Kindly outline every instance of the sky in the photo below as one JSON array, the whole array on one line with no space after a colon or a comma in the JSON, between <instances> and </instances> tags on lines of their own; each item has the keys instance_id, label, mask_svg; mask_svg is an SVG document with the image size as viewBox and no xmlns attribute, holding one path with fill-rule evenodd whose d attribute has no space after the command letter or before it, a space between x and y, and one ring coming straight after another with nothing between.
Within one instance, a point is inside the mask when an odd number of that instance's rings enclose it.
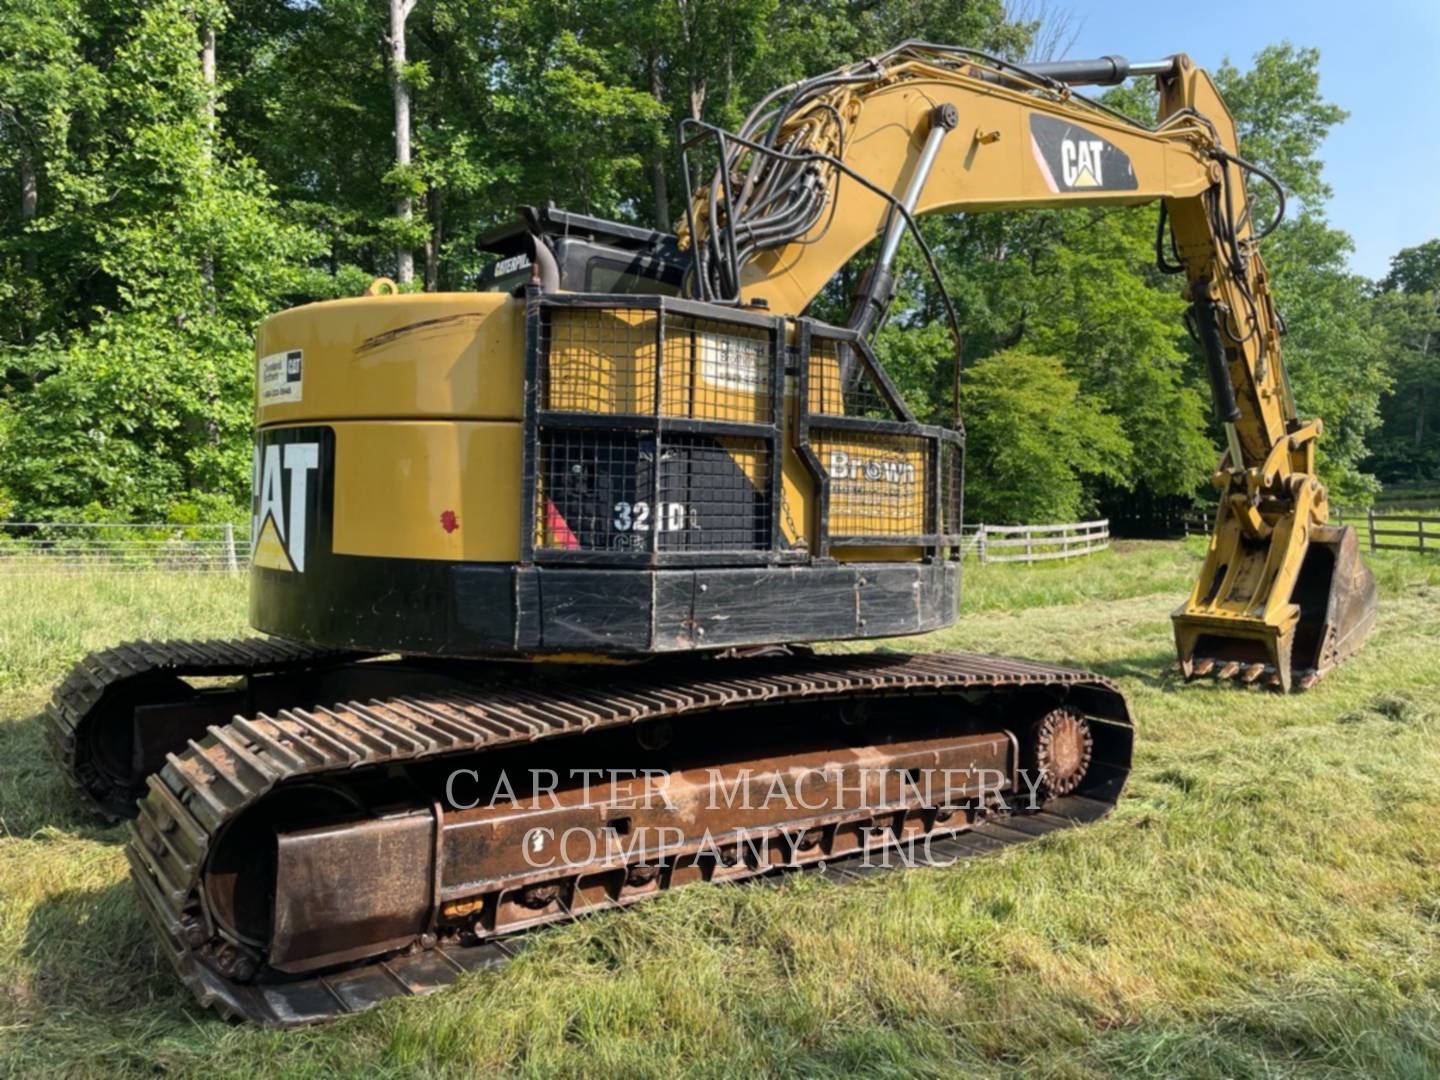
<instances>
[{"instance_id":1,"label":"sky","mask_svg":"<svg viewBox=\"0 0 1440 1080\"><path fill-rule=\"evenodd\" d=\"M1202 67L1215 68L1227 56L1235 66L1248 69L1251 56L1267 45L1283 41L1320 50L1321 94L1348 111L1350 117L1333 131L1322 148L1325 178L1335 192L1328 206L1328 219L1354 239L1351 270L1372 278L1383 277L1395 252L1440 237L1440 113L1434 92L1440 88L1440 0L1370 0L1364 3L1318 0L1207 0L1203 3L1162 6L1151 0L1057 0L1049 10L1070 15L1077 35L1064 56L1078 59L1117 53L1132 61L1156 59L1183 51Z\"/></svg>"}]
</instances>

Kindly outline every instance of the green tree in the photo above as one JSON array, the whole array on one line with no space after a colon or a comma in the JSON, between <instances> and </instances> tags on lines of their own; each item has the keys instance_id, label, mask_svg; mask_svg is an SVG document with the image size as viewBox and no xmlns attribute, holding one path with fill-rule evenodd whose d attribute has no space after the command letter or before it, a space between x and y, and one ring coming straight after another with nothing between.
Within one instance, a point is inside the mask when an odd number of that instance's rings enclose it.
<instances>
[{"instance_id":1,"label":"green tree","mask_svg":"<svg viewBox=\"0 0 1440 1080\"><path fill-rule=\"evenodd\" d=\"M986 358L969 369L962 394L967 421L967 519L997 524L1076 520L1094 508L1087 495L1087 484L1100 480L1122 481L1129 465L1130 446L1119 419L1105 411L1094 398L1083 394L1079 383L1059 359L1011 349Z\"/></svg>"},{"instance_id":2,"label":"green tree","mask_svg":"<svg viewBox=\"0 0 1440 1080\"><path fill-rule=\"evenodd\" d=\"M1370 322L1382 338L1395 374L1393 391L1382 404L1383 428L1372 459L1378 474L1387 482L1401 483L1433 479L1440 471L1440 433L1434 420L1435 403L1440 402L1440 240L1434 240L1403 250L1391 259L1391 269L1374 301Z\"/></svg>"},{"instance_id":3,"label":"green tree","mask_svg":"<svg viewBox=\"0 0 1440 1080\"><path fill-rule=\"evenodd\" d=\"M80 0L55 0L45 4L0 0L0 107L0 279L0 347L8 347L6 388L27 385L14 347L26 345L87 314L86 268L77 248L70 206L85 199L83 165L78 159L88 131L98 121L105 95L101 73L84 44L94 20Z\"/></svg>"},{"instance_id":4,"label":"green tree","mask_svg":"<svg viewBox=\"0 0 1440 1080\"><path fill-rule=\"evenodd\" d=\"M71 117L62 151L45 159L40 212L25 230L67 247L65 258L40 262L42 281L65 297L41 335L10 354L31 389L5 398L0 480L16 509L27 516L73 514L94 506L122 516L161 516L174 501L192 496L238 506L247 491L254 324L297 286L299 268L317 249L311 234L284 221L255 165L217 139L212 120L215 90L201 68L203 28L223 20L223 10L166 0L73 23L68 64L80 71L95 54L107 59L86 72L86 110Z\"/></svg>"}]
</instances>

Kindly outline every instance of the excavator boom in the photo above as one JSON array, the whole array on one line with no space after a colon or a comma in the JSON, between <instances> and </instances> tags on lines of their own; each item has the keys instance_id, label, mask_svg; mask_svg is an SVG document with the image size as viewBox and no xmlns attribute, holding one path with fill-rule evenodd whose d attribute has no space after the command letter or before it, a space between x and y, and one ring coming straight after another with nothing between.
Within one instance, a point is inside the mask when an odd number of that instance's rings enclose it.
<instances>
[{"instance_id":1,"label":"excavator boom","mask_svg":"<svg viewBox=\"0 0 1440 1080\"><path fill-rule=\"evenodd\" d=\"M1162 270L1184 275L1189 325L1205 358L1217 422L1227 445L1213 478L1221 497L1209 550L1197 586L1173 618L1180 665L1186 676L1213 675L1306 688L1361 645L1375 618L1375 588L1350 529L1329 527L1327 492L1315 474L1315 446L1323 424L1299 419L1284 366L1278 316L1245 183L1247 173L1267 179L1280 196L1278 223L1284 197L1274 180L1241 157L1235 125L1212 79L1183 55L1134 65L1119 57L1015 66L965 50L910 41L887 54L778 91L760 104L737 133L717 133L722 161L710 183L694 191L681 240L693 249L692 291L707 299L800 314L837 271L883 233L881 247L856 299L849 325L865 333L874 329L893 295L892 261L902 233L920 214L1161 203L1157 258ZM1112 84L1132 75L1155 76L1160 94L1159 123L1149 128L1072 92L1073 84Z\"/></svg>"}]
</instances>

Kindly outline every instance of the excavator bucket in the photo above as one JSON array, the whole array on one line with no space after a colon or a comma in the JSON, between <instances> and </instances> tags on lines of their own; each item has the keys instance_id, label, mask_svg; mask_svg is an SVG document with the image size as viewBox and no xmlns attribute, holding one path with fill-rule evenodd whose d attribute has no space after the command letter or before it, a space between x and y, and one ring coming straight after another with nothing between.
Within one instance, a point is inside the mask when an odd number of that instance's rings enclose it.
<instances>
[{"instance_id":1,"label":"excavator bucket","mask_svg":"<svg viewBox=\"0 0 1440 1080\"><path fill-rule=\"evenodd\" d=\"M1172 615L1180 667L1187 679L1207 676L1268 685L1286 691L1307 689L1358 650L1370 632L1376 616L1377 598L1374 576L1361 560L1355 528L1283 522L1266 538L1247 537L1227 509L1222 509L1199 581L1189 600Z\"/></svg>"}]
</instances>

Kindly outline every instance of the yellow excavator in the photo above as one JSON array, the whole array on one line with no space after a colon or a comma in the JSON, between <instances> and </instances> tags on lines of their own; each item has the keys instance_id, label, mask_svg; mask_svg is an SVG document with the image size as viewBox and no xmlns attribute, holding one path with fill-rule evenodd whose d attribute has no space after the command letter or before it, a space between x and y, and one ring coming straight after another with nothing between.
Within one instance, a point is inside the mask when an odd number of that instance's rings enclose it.
<instances>
[{"instance_id":1,"label":"yellow excavator","mask_svg":"<svg viewBox=\"0 0 1440 1080\"><path fill-rule=\"evenodd\" d=\"M364 297L305 306L270 317L259 330L250 621L264 638L130 643L88 656L58 689L50 716L53 746L77 790L105 815L133 818L128 852L140 898L169 958L200 1001L227 1016L280 1025L333 1017L506 962L533 927L627 905L694 881L728 881L806 865L848 882L886 861L945 862L1097 819L1115 804L1130 768L1132 728L1124 697L1103 677L1046 664L970 654L815 653L803 643L916 635L954 622L960 585L963 432L915 417L869 345L892 300L897 246L925 212L1162 204L1156 257L1185 278L1191 327L1202 348L1227 449L1214 476L1221 503L1199 583L1173 619L1183 673L1305 687L1359 647L1375 616L1374 586L1349 529L1331 528L1314 458L1320 423L1299 421L1281 360L1281 333L1246 185L1233 123L1211 80L1182 55L1136 65L1119 58L1019 65L963 48L914 43L770 93L736 131L684 124L687 215L674 235L545 208L481 240L496 259L476 292L402 295L381 281ZM1161 119L1148 128L1073 90L1136 76L1158 80ZM879 238L844 327L805 314L828 280Z\"/></svg>"}]
</instances>

